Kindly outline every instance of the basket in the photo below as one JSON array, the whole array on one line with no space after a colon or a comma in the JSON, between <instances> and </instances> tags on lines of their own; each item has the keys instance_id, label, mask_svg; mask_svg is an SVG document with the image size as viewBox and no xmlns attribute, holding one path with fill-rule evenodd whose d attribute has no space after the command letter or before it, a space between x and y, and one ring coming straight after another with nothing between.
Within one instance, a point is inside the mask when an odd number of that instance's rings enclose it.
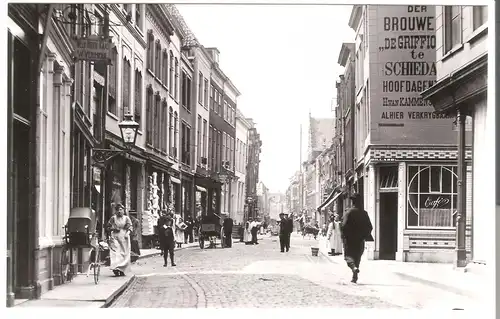
<instances>
[{"instance_id":1,"label":"basket","mask_svg":"<svg viewBox=\"0 0 500 319\"><path fill-rule=\"evenodd\" d=\"M312 256L318 256L319 248L315 247L311 247Z\"/></svg>"}]
</instances>

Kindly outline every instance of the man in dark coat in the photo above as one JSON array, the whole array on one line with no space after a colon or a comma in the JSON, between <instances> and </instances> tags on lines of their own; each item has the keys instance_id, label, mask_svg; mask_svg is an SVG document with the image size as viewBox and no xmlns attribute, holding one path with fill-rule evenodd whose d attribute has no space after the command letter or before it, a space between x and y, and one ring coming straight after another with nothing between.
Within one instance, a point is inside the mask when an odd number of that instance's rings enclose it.
<instances>
[{"instance_id":1,"label":"man in dark coat","mask_svg":"<svg viewBox=\"0 0 500 319\"><path fill-rule=\"evenodd\" d=\"M232 238L233 224L233 220L229 217L228 217L224 219L223 223L224 237L225 243L225 247L232 247Z\"/></svg>"},{"instance_id":2,"label":"man in dark coat","mask_svg":"<svg viewBox=\"0 0 500 319\"><path fill-rule=\"evenodd\" d=\"M173 228L172 229L173 224L173 220L164 210L161 216L158 221L158 225L160 246L164 260L164 267L167 267L168 255L170 255L171 265L176 266L174 259L174 254L175 242Z\"/></svg>"},{"instance_id":3,"label":"man in dark coat","mask_svg":"<svg viewBox=\"0 0 500 319\"><path fill-rule=\"evenodd\" d=\"M286 246L285 247L287 252L289 251L290 247L290 243L291 235L293 232L293 217L289 217L286 213L285 216L285 217L287 228Z\"/></svg>"},{"instance_id":4,"label":"man in dark coat","mask_svg":"<svg viewBox=\"0 0 500 319\"><path fill-rule=\"evenodd\" d=\"M367 212L361 208L361 199L359 194L354 194L350 197L354 205L344 214L341 226L341 230L344 247L344 258L349 268L351 268L353 274L351 282L355 283L357 282L361 257L365 248L365 240L371 237L371 232L373 228Z\"/></svg>"},{"instance_id":5,"label":"man in dark coat","mask_svg":"<svg viewBox=\"0 0 500 319\"><path fill-rule=\"evenodd\" d=\"M194 221L192 217L190 216L188 216L186 220L183 222L185 223L187 227L185 229L184 234L185 244L187 244L189 239L189 243L193 243L194 239L193 240Z\"/></svg>"},{"instance_id":6,"label":"man in dark coat","mask_svg":"<svg viewBox=\"0 0 500 319\"><path fill-rule=\"evenodd\" d=\"M288 246L287 246L289 235L289 227L288 222L283 213L278 214L280 218L279 225L279 234L280 246L280 250L283 254L284 253L286 248L288 252Z\"/></svg>"}]
</instances>

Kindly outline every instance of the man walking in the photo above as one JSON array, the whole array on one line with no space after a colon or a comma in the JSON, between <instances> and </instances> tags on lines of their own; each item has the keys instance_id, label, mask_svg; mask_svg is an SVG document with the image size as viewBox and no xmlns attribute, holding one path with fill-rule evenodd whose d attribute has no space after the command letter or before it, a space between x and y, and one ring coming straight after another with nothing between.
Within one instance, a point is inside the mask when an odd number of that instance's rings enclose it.
<instances>
[{"instance_id":1,"label":"man walking","mask_svg":"<svg viewBox=\"0 0 500 319\"><path fill-rule=\"evenodd\" d=\"M254 245L258 244L258 241L257 236L259 223L255 220L253 220L250 224L250 228L252 240L251 241L252 245Z\"/></svg>"},{"instance_id":2,"label":"man walking","mask_svg":"<svg viewBox=\"0 0 500 319\"><path fill-rule=\"evenodd\" d=\"M279 226L279 236L280 246L280 250L282 253L285 252L285 248L287 248L288 236L288 224L286 219L284 213L280 213L279 215L280 219Z\"/></svg>"},{"instance_id":3,"label":"man walking","mask_svg":"<svg viewBox=\"0 0 500 319\"><path fill-rule=\"evenodd\" d=\"M175 241L173 227L173 219L169 216L168 216L164 210L163 214L158 221L158 226L160 241L160 246L164 260L164 267L167 267L168 256L170 254L171 266L176 266L174 259L174 255Z\"/></svg>"},{"instance_id":4,"label":"man walking","mask_svg":"<svg viewBox=\"0 0 500 319\"><path fill-rule=\"evenodd\" d=\"M233 224L233 220L229 217L228 217L224 219L223 225L225 244L225 246L231 248L232 246L232 236Z\"/></svg>"},{"instance_id":5,"label":"man walking","mask_svg":"<svg viewBox=\"0 0 500 319\"><path fill-rule=\"evenodd\" d=\"M367 212L361 208L360 194L353 194L351 198L353 206L344 214L341 227L341 232L344 245L344 258L349 268L351 268L353 274L351 282L356 283L358 279L360 260L365 248L365 240L372 240L371 236L371 232L373 228Z\"/></svg>"},{"instance_id":6,"label":"man walking","mask_svg":"<svg viewBox=\"0 0 500 319\"><path fill-rule=\"evenodd\" d=\"M291 235L293 232L293 218L290 218L286 213L285 215L285 224L287 225L286 230L287 228L286 245L285 243L286 252L288 252L290 248L290 243Z\"/></svg>"},{"instance_id":7,"label":"man walking","mask_svg":"<svg viewBox=\"0 0 500 319\"><path fill-rule=\"evenodd\" d=\"M193 243L194 240L193 237L194 222L193 218L189 215L186 220L185 223L187 227L186 228L184 234L184 243L187 244L189 239L189 243Z\"/></svg>"}]
</instances>

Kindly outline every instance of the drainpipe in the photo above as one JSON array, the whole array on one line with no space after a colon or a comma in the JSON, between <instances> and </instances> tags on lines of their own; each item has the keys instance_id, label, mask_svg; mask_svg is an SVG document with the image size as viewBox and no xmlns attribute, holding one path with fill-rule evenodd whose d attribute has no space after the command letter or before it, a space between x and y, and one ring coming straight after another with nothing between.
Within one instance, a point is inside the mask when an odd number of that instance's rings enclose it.
<instances>
[{"instance_id":1,"label":"drainpipe","mask_svg":"<svg viewBox=\"0 0 500 319\"><path fill-rule=\"evenodd\" d=\"M466 246L466 175L465 152L465 130L466 114L461 109L457 109L457 115L458 139L458 169L457 194L458 200L457 207L456 236L456 252L455 267L462 268L467 265Z\"/></svg>"}]
</instances>

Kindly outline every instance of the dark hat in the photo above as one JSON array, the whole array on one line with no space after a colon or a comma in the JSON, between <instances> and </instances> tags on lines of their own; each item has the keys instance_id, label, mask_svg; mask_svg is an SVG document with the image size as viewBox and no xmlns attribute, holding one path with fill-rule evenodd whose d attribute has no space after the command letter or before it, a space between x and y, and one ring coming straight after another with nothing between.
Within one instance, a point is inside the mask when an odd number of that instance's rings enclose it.
<instances>
[{"instance_id":1,"label":"dark hat","mask_svg":"<svg viewBox=\"0 0 500 319\"><path fill-rule=\"evenodd\" d=\"M286 215L284 213L280 213L279 216Z\"/></svg>"}]
</instances>

